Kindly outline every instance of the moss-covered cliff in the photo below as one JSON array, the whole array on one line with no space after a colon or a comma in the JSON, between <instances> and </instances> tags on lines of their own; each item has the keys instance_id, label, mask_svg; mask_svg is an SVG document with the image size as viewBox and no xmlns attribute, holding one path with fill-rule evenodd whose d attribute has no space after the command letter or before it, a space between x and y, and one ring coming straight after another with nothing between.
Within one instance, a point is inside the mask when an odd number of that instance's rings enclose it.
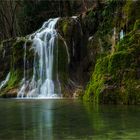
<instances>
[{"instance_id":1,"label":"moss-covered cliff","mask_svg":"<svg viewBox=\"0 0 140 140\"><path fill-rule=\"evenodd\" d=\"M122 1L124 2L116 1L110 1L105 9L103 9L102 14L105 14L105 18L100 24L102 25L98 27L96 34L100 35L96 38L101 40L101 46L103 51L100 53L95 65L95 69L93 70L92 75L88 84L85 91L83 98L86 101L93 101L97 103L112 103L131 104L135 104L140 103L140 33L139 20L140 18L138 12L139 12L140 2L138 1ZM125 37L121 38L121 31L123 31L124 36Z\"/></svg>"},{"instance_id":2,"label":"moss-covered cliff","mask_svg":"<svg viewBox=\"0 0 140 140\"><path fill-rule=\"evenodd\" d=\"M1 60L0 77L1 81L4 81L6 76L9 72L9 76L10 75L8 80L0 89L0 96L3 97L16 97L20 86L20 83L23 77L24 73L24 67L25 43L26 43L27 48L26 52L28 55L26 59L28 62L28 67L26 72L30 75L29 77L31 77L32 73L33 58L33 52L34 51L30 50L31 46L31 42L26 39L27 38L21 37L19 38L17 38L4 41L1 44L1 48L0 55L1 57L0 62Z\"/></svg>"}]
</instances>

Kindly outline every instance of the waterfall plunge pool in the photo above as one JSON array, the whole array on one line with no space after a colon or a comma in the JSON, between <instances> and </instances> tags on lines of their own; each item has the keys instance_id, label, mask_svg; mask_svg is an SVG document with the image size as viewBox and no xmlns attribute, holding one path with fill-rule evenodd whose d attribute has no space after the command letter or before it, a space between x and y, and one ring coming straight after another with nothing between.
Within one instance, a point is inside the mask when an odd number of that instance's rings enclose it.
<instances>
[{"instance_id":1,"label":"waterfall plunge pool","mask_svg":"<svg viewBox=\"0 0 140 140\"><path fill-rule=\"evenodd\" d=\"M37 100L27 99L29 100L19 99L20 100L12 99L0 99L0 113L1 111L0 120L0 140L93 140L91 139L100 140L117 140L115 139L122 140L140 140L140 110L139 106L132 106L110 105L106 105L96 106L92 104L87 103L83 103L79 101L75 100L69 100L65 99L61 100L54 100L56 99L47 100L43 99Z\"/></svg>"}]
</instances>

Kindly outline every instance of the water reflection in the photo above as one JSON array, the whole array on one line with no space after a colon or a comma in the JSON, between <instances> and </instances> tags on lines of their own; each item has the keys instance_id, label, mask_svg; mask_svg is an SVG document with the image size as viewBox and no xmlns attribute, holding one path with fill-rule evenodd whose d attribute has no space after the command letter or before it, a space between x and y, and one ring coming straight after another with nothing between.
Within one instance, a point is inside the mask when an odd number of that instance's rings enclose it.
<instances>
[{"instance_id":1,"label":"water reflection","mask_svg":"<svg viewBox=\"0 0 140 140\"><path fill-rule=\"evenodd\" d=\"M140 121L139 119L140 115L140 110L139 106L121 106L111 105L96 106L90 103L84 103L84 105L86 109L91 123L95 133L94 134L92 137L98 140L99 139L106 140L106 139L110 140L114 139L123 140L130 140L136 139L134 140L139 140L140 136L140 125L139 127Z\"/></svg>"},{"instance_id":2,"label":"water reflection","mask_svg":"<svg viewBox=\"0 0 140 140\"><path fill-rule=\"evenodd\" d=\"M30 107L26 107L26 105L25 104L20 107L21 114L22 126L22 133L25 140L27 140L29 138L33 140L39 139L40 140L44 140L46 137L49 140L53 140L53 111L52 111L54 107L54 103L49 101L48 100L47 105L44 101L40 103L42 104L37 104L32 101L30 101L34 104L30 104L34 106Z\"/></svg>"},{"instance_id":3,"label":"water reflection","mask_svg":"<svg viewBox=\"0 0 140 140\"><path fill-rule=\"evenodd\" d=\"M3 121L0 126L1 131L0 135L0 139L5 140L3 139L10 140L12 139L17 140L50 140L55 140L80 139L80 140L85 138L85 137L89 138L88 137L93 134L93 130L89 122L84 106L82 106L82 104L75 101L69 100L7 100L6 102L0 101L0 112L2 112L3 116L7 116L4 118L0 117L1 121L3 118ZM8 135L5 134L8 133Z\"/></svg>"},{"instance_id":4,"label":"water reflection","mask_svg":"<svg viewBox=\"0 0 140 140\"><path fill-rule=\"evenodd\" d=\"M140 121L139 119L140 115L140 110L139 106L111 106L107 105L101 106L96 106L92 104L88 103L83 103L71 100L0 100L0 113L1 111L0 120L1 120L0 125L0 140L86 140L93 140L91 139L100 140L110 140L114 139L125 140L131 140L135 139L136 140L140 138L140 125L139 127Z\"/></svg>"}]
</instances>

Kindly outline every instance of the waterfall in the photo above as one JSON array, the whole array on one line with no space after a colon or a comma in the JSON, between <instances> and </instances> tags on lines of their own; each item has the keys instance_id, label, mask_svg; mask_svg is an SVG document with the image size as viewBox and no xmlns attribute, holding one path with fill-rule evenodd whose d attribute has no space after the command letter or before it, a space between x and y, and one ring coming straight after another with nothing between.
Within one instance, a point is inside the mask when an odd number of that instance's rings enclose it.
<instances>
[{"instance_id":1,"label":"waterfall","mask_svg":"<svg viewBox=\"0 0 140 140\"><path fill-rule=\"evenodd\" d=\"M56 56L54 56L54 51L57 50L57 40L58 34L56 30L55 31L55 26L59 18L54 18L56 19L49 19L48 21L44 22L43 26L29 37L29 39L33 42L32 45L32 49L33 49L35 54L34 55L33 74L31 81L29 82L26 77L26 44L25 42L24 51L24 77L23 79L21 88L19 92L18 93L17 97L25 97L25 96L29 98L31 97L48 98L53 98L60 97L60 84L58 76L58 72L56 75L56 80L55 82L57 86L56 87L53 80L54 76L53 74L54 68L53 69L54 63L54 57L58 57Z\"/></svg>"},{"instance_id":2,"label":"waterfall","mask_svg":"<svg viewBox=\"0 0 140 140\"><path fill-rule=\"evenodd\" d=\"M123 39L124 35L124 33L123 29L121 29L120 34L120 39Z\"/></svg>"},{"instance_id":3,"label":"waterfall","mask_svg":"<svg viewBox=\"0 0 140 140\"><path fill-rule=\"evenodd\" d=\"M9 72L6 77L5 80L3 80L0 84L0 89L4 87L6 85L10 78L10 72Z\"/></svg>"}]
</instances>

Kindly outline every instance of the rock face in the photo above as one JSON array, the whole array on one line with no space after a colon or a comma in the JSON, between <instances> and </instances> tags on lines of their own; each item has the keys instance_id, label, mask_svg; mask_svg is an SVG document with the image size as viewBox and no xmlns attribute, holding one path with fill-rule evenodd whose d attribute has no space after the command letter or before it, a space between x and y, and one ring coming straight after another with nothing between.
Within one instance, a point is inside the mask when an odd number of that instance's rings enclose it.
<instances>
[{"instance_id":1,"label":"rock face","mask_svg":"<svg viewBox=\"0 0 140 140\"><path fill-rule=\"evenodd\" d=\"M58 63L58 68L59 77L61 84L61 88L63 96L67 97L82 98L86 101L93 101L97 103L107 103L130 104L135 104L140 103L140 14L139 16L140 2L138 1L114 1L103 1L97 5L87 11L76 17L69 17L61 18L58 22L56 27L59 34L58 39L58 52L54 51L54 55L58 53L57 59L53 60ZM25 38L10 39L12 40L2 41L0 49L0 62L2 65L0 68L0 81L3 81L8 73L10 72L10 77L6 85L2 87L0 92L0 96L5 97L9 97L16 96L20 83L23 74L24 60L23 62L24 54L24 44L26 40L27 42L27 53L28 67L26 68L28 72L29 78L33 71L33 59L34 54L31 49L32 42L30 42ZM54 74L56 73L54 70Z\"/></svg>"},{"instance_id":2,"label":"rock face","mask_svg":"<svg viewBox=\"0 0 140 140\"><path fill-rule=\"evenodd\" d=\"M26 40L28 39L20 37L22 38L18 38L7 40L1 43L0 53L1 59L0 58L1 63L0 74L1 84L5 79L6 75L10 74L10 76L7 82L0 88L1 92L0 96L5 97L15 97L17 94L20 83L23 76L24 70L24 60L23 62L24 56L24 44ZM27 48L28 56L27 58L28 62L28 71L30 75L32 72L33 56L33 52L30 51L31 43L32 42L27 42L28 50Z\"/></svg>"},{"instance_id":3,"label":"rock face","mask_svg":"<svg viewBox=\"0 0 140 140\"><path fill-rule=\"evenodd\" d=\"M102 55L97 59L90 81L87 86L83 99L87 101L93 101L99 103L106 103L129 104L140 104L140 87L139 89L140 81L139 75L140 63L140 32L139 21L140 17L138 13L140 5L140 1L125 1L123 2L111 1L107 6L102 12L102 14L105 14L105 19L104 20L96 33L101 40L101 44L103 51ZM117 7L115 2L119 5ZM98 34L101 32L102 36ZM108 11L108 16L106 14ZM122 35L123 32L123 37Z\"/></svg>"}]
</instances>

